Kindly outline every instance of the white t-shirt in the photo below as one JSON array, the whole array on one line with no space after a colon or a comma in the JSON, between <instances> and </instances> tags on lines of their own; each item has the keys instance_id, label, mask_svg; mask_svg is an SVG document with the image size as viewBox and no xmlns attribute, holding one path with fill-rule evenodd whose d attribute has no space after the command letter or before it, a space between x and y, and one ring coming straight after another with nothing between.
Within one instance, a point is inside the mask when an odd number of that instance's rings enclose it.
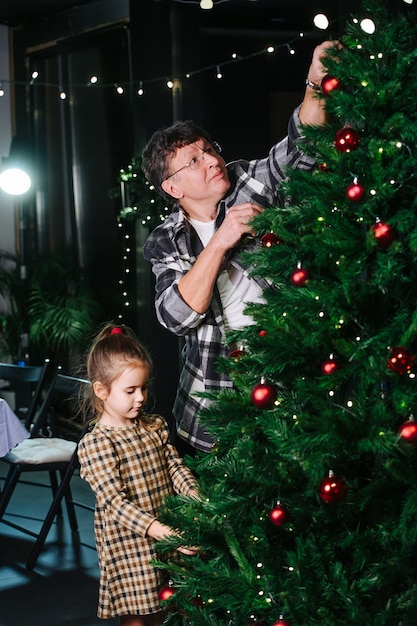
<instances>
[{"instance_id":1,"label":"white t-shirt","mask_svg":"<svg viewBox=\"0 0 417 626\"><path fill-rule=\"evenodd\" d=\"M249 324L254 324L251 317L243 313L243 311L247 302L262 302L262 290L254 281L250 281L242 272L232 266L230 266L219 274L217 281L217 285L222 303L224 315L224 322L226 331L233 330L240 330ZM203 222L188 217L190 222L195 229L205 248L215 232L215 220L208 222Z\"/></svg>"}]
</instances>

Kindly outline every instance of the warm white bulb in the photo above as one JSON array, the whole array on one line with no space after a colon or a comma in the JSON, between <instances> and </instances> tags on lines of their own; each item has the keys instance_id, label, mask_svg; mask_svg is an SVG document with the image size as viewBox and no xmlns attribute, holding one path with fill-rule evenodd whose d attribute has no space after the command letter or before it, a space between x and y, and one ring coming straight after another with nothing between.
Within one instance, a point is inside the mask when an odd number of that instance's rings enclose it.
<instances>
[{"instance_id":1,"label":"warm white bulb","mask_svg":"<svg viewBox=\"0 0 417 626\"><path fill-rule=\"evenodd\" d=\"M323 30L327 29L329 25L329 21L326 15L322 14L316 14L313 20L314 25L318 28Z\"/></svg>"},{"instance_id":2,"label":"warm white bulb","mask_svg":"<svg viewBox=\"0 0 417 626\"><path fill-rule=\"evenodd\" d=\"M403 1L407 4L411 4L409 5L413 4L413 0L405 0Z\"/></svg>"},{"instance_id":3,"label":"warm white bulb","mask_svg":"<svg viewBox=\"0 0 417 626\"><path fill-rule=\"evenodd\" d=\"M213 7L213 0L200 0L200 8L203 9L212 9Z\"/></svg>"},{"instance_id":4,"label":"warm white bulb","mask_svg":"<svg viewBox=\"0 0 417 626\"><path fill-rule=\"evenodd\" d=\"M375 31L375 24L372 19L368 18L364 18L360 23L361 28L365 33L369 34L373 34Z\"/></svg>"}]
</instances>

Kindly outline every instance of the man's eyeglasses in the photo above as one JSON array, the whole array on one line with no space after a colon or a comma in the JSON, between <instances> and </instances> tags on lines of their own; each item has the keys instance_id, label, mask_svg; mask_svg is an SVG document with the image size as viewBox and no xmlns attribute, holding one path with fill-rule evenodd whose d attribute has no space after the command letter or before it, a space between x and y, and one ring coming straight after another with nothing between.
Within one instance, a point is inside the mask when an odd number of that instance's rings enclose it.
<instances>
[{"instance_id":1,"label":"man's eyeglasses","mask_svg":"<svg viewBox=\"0 0 417 626\"><path fill-rule=\"evenodd\" d=\"M221 149L220 145L215 141L212 146L207 147L209 148L204 149L200 155L196 157L193 157L190 161L180 168L168 176L166 179L167 180L186 168L190 168L192 170L196 170L200 168L202 163L205 159L206 154L212 155L210 154L220 153Z\"/></svg>"}]
</instances>

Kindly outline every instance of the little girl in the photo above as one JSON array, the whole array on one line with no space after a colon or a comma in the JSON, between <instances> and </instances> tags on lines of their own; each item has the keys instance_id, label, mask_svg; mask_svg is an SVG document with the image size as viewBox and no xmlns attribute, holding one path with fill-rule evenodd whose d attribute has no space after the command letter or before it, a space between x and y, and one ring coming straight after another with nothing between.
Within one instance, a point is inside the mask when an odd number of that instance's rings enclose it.
<instances>
[{"instance_id":1,"label":"little girl","mask_svg":"<svg viewBox=\"0 0 417 626\"><path fill-rule=\"evenodd\" d=\"M157 593L166 583L166 574L150 565L150 561L157 557L154 541L176 534L174 530L157 520L158 509L168 494L178 493L198 498L196 479L169 442L168 426L160 416L143 414L143 406L147 399L151 365L149 354L127 327L106 325L95 339L87 357L87 375L91 383L91 393L86 402L93 414L94 428L84 436L79 445L80 474L90 485L96 496L95 523L95 535L100 571L99 601L97 615L105 619L118 616L122 626L159 626L163 623L165 615L160 606ZM184 546L178 550L186 554L194 554L195 550Z\"/></svg>"}]
</instances>

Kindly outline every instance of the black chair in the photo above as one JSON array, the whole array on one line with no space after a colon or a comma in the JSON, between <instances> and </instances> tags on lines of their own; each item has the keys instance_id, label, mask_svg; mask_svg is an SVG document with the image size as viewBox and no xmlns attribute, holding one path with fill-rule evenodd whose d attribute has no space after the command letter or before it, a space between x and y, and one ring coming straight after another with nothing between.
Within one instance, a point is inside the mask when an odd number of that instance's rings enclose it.
<instances>
[{"instance_id":1,"label":"black chair","mask_svg":"<svg viewBox=\"0 0 417 626\"><path fill-rule=\"evenodd\" d=\"M61 501L65 500L71 531L78 532L78 524L74 506L80 506L93 510L93 507L74 501L72 496L70 483L74 472L78 467L77 446L85 430L77 417L80 397L85 391L89 384L87 380L65 375L56 370L48 392L33 418L31 436L19 444L0 460L9 464L9 469L0 499L0 522L35 538L33 547L26 563L26 569L33 569L55 518L62 515ZM49 484L29 482L35 487L50 487L52 492L52 502L44 516L38 533L11 520L8 506L17 487L23 473L45 471L49 473ZM45 428L46 423L52 424L52 429L60 432L65 429L65 436L49 437L38 436Z\"/></svg>"},{"instance_id":2,"label":"black chair","mask_svg":"<svg viewBox=\"0 0 417 626\"><path fill-rule=\"evenodd\" d=\"M15 406L14 410L17 416L24 422L25 426L29 429L33 421L35 413L38 408L44 392L51 378L53 370L52 363L47 358L42 365L27 365L23 366L0 362L0 380L8 382L8 386L0 388L0 397L2 390L8 391L9 390L13 391L15 395Z\"/></svg>"}]
</instances>

